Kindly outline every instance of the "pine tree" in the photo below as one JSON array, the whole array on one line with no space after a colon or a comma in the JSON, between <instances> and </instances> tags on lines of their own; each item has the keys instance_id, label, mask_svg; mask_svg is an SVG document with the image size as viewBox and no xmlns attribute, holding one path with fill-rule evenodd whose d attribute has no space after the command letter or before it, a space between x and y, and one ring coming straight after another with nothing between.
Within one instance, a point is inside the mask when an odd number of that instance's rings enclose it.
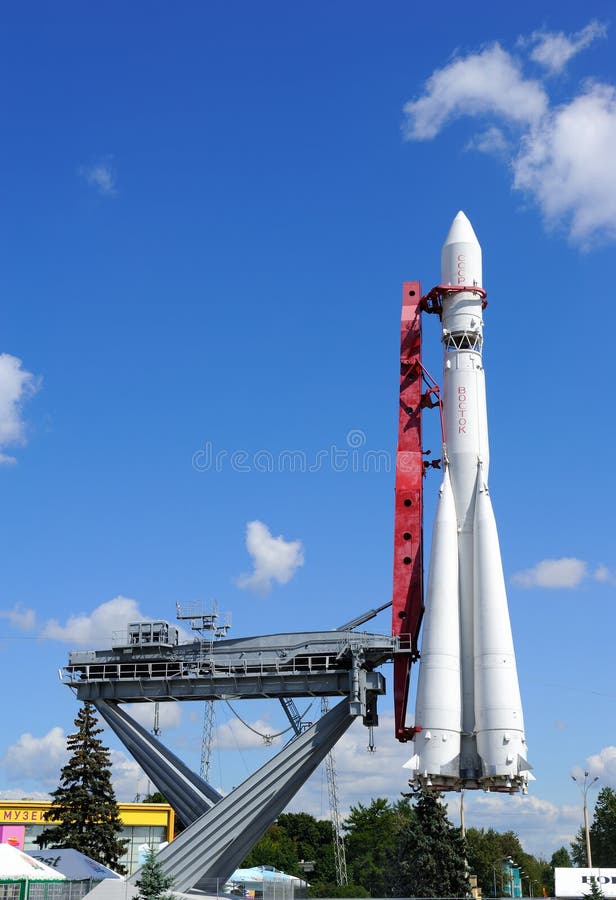
<instances>
[{"instance_id":1,"label":"pine tree","mask_svg":"<svg viewBox=\"0 0 616 900\"><path fill-rule=\"evenodd\" d=\"M173 880L172 876L166 875L161 864L156 858L156 853L153 849L149 849L147 853L145 862L141 870L140 876L135 883L139 890L137 896L143 900L169 900L173 895L169 893L170 889L173 884Z\"/></svg>"},{"instance_id":2,"label":"pine tree","mask_svg":"<svg viewBox=\"0 0 616 900\"><path fill-rule=\"evenodd\" d=\"M595 806L592 824L590 830L592 861L594 867L613 867L616 863L616 792L608 787L604 787L599 792Z\"/></svg>"},{"instance_id":3,"label":"pine tree","mask_svg":"<svg viewBox=\"0 0 616 900\"><path fill-rule=\"evenodd\" d=\"M44 815L45 820L56 824L44 830L35 840L39 847L73 848L123 874L127 871L118 863L129 841L119 839L123 829L111 780L110 759L109 751L98 737L101 732L92 704L85 702L74 722L78 730L67 737L67 750L71 753L68 763L62 768L59 787L52 793L53 800L50 808Z\"/></svg>"},{"instance_id":4,"label":"pine tree","mask_svg":"<svg viewBox=\"0 0 616 900\"><path fill-rule=\"evenodd\" d=\"M434 790L422 789L419 793L415 805L415 817L407 822L400 833L394 877L391 886L393 896L434 898L455 897L462 898L470 896L470 891L465 858L465 842L459 828L455 828L450 822L440 794Z\"/></svg>"},{"instance_id":5,"label":"pine tree","mask_svg":"<svg viewBox=\"0 0 616 900\"><path fill-rule=\"evenodd\" d=\"M582 896L588 900L603 900L604 896L603 892L595 877L591 877L590 882L590 891Z\"/></svg>"}]
</instances>

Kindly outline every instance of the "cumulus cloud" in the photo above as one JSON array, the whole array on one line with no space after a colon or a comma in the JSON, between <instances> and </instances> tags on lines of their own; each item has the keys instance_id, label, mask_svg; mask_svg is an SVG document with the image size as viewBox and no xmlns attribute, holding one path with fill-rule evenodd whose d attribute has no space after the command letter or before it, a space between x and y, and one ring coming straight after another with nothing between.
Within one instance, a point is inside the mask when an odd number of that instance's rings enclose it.
<instances>
[{"instance_id":1,"label":"cumulus cloud","mask_svg":"<svg viewBox=\"0 0 616 900\"><path fill-rule=\"evenodd\" d=\"M593 20L581 30L571 35L566 35L562 32L555 33L535 31L528 42L532 46L531 59L543 66L552 74L557 74L561 72L572 58L587 47L598 38L606 37L607 30L605 25L597 21Z\"/></svg>"},{"instance_id":2,"label":"cumulus cloud","mask_svg":"<svg viewBox=\"0 0 616 900\"><path fill-rule=\"evenodd\" d=\"M530 192L537 200L547 222L553 225L565 220L569 222L569 232L572 239L585 247L592 234L602 230L608 238L616 238L616 155L613 150L616 139L616 90L611 85L595 84L590 86L571 102L555 110L523 138L518 156L513 162L514 187Z\"/></svg>"},{"instance_id":3,"label":"cumulus cloud","mask_svg":"<svg viewBox=\"0 0 616 900\"><path fill-rule=\"evenodd\" d=\"M253 573L241 575L237 580L238 587L251 589L263 594L269 593L274 581L284 585L292 579L296 571L305 562L302 541L286 541L283 536L273 537L267 525L257 520L248 522L246 532L246 547L253 561Z\"/></svg>"},{"instance_id":4,"label":"cumulus cloud","mask_svg":"<svg viewBox=\"0 0 616 900\"><path fill-rule=\"evenodd\" d=\"M33 631L36 625L36 612L32 609L26 608L22 608L20 604L16 604L12 609L4 610L0 610L0 619L4 619L10 622L13 626L19 630L28 632Z\"/></svg>"},{"instance_id":5,"label":"cumulus cloud","mask_svg":"<svg viewBox=\"0 0 616 900\"><path fill-rule=\"evenodd\" d=\"M606 566L601 564L596 567L592 577L598 582L607 584L616 585L616 575Z\"/></svg>"},{"instance_id":6,"label":"cumulus cloud","mask_svg":"<svg viewBox=\"0 0 616 900\"><path fill-rule=\"evenodd\" d=\"M484 131L473 137L467 144L467 149L473 149L485 153L498 156L502 155L509 150L510 146L509 142L502 130L495 126L491 126Z\"/></svg>"},{"instance_id":7,"label":"cumulus cloud","mask_svg":"<svg viewBox=\"0 0 616 900\"><path fill-rule=\"evenodd\" d=\"M21 360L11 355L4 353L0 355L0 464L15 463L15 458L4 454L2 450L6 446L25 443L25 423L23 417L23 406L27 400L33 396L40 387L41 379L24 369Z\"/></svg>"},{"instance_id":8,"label":"cumulus cloud","mask_svg":"<svg viewBox=\"0 0 616 900\"><path fill-rule=\"evenodd\" d=\"M402 767L413 753L413 745L401 743L392 739L394 724L392 713L386 712L379 715L379 727L374 730L375 752L369 752L369 732L360 720L356 720L335 746L334 751L341 816L347 817L352 806L360 802L366 805L373 798L381 797L394 802L401 799L401 793L409 791L409 772ZM306 811L317 817L329 815L324 766L321 766L293 800L291 805L292 811Z\"/></svg>"},{"instance_id":9,"label":"cumulus cloud","mask_svg":"<svg viewBox=\"0 0 616 900\"><path fill-rule=\"evenodd\" d=\"M61 771L68 761L67 736L61 727L55 726L45 735L38 737L30 733L24 733L10 746L0 761L7 782L19 783L28 782L34 783L39 790L34 792L22 788L0 792L1 799L46 799L48 795L47 791L55 789L58 785ZM132 801L139 790L139 782L145 777L137 763L120 750L110 749L110 756L112 780L117 799L121 801Z\"/></svg>"},{"instance_id":10,"label":"cumulus cloud","mask_svg":"<svg viewBox=\"0 0 616 900\"><path fill-rule=\"evenodd\" d=\"M598 565L591 571L591 566L585 561L572 557L564 557L557 559L544 559L532 567L514 574L511 579L513 583L523 588L549 588L558 589L567 588L571 589L579 587L586 579L591 579L600 583L612 585L616 585L616 577L608 567L602 564Z\"/></svg>"},{"instance_id":11,"label":"cumulus cloud","mask_svg":"<svg viewBox=\"0 0 616 900\"><path fill-rule=\"evenodd\" d=\"M142 614L136 601L119 595L112 600L102 603L89 614L83 613L69 617L63 625L56 619L49 620L44 626L41 633L42 637L75 645L87 646L92 649L109 647L114 632L125 630L128 623L145 620L149 618Z\"/></svg>"},{"instance_id":12,"label":"cumulus cloud","mask_svg":"<svg viewBox=\"0 0 616 900\"><path fill-rule=\"evenodd\" d=\"M392 802L399 800L404 792L409 792L408 771L402 768L413 752L413 744L402 744L392 739L394 725L392 713L386 712L379 716L380 724L374 731L376 746L375 753L368 752L368 730L357 720L334 747L341 816L347 817L351 807L358 803L369 804L372 798L382 797ZM519 835L523 845L529 852L549 858L556 847L570 843L579 827L579 810L577 806L560 806L532 795L501 795L467 791L465 795L466 825L485 829L492 827L500 831L512 830ZM306 811L317 817L327 818L329 814L326 778L322 765L291 802L289 809L293 811ZM446 795L450 820L457 825L460 819L460 795Z\"/></svg>"},{"instance_id":13,"label":"cumulus cloud","mask_svg":"<svg viewBox=\"0 0 616 900\"><path fill-rule=\"evenodd\" d=\"M119 802L133 802L137 795L141 793L140 787L145 777L143 771L135 761L120 750L111 749L110 755L112 782L116 797ZM153 785L150 790L155 791L156 789Z\"/></svg>"},{"instance_id":14,"label":"cumulus cloud","mask_svg":"<svg viewBox=\"0 0 616 900\"><path fill-rule=\"evenodd\" d=\"M23 733L15 743L8 747L7 751L1 761L7 781L18 782L22 780L30 780L35 782L40 786L52 788L57 787L60 771L67 761L66 736L61 727L57 726L41 737L36 737L30 733Z\"/></svg>"},{"instance_id":15,"label":"cumulus cloud","mask_svg":"<svg viewBox=\"0 0 616 900\"><path fill-rule=\"evenodd\" d=\"M588 757L586 769L594 779L596 775L604 785L616 786L616 746L607 746L595 754ZM573 772L577 776L583 776L582 770Z\"/></svg>"},{"instance_id":16,"label":"cumulus cloud","mask_svg":"<svg viewBox=\"0 0 616 900\"><path fill-rule=\"evenodd\" d=\"M424 95L404 105L405 116L404 133L406 138L412 140L433 139L451 119L463 115L496 114L523 124L537 122L547 109L548 101L546 93L539 82L524 77L517 61L497 43L481 52L457 59L441 69L437 69L426 83Z\"/></svg>"},{"instance_id":17,"label":"cumulus cloud","mask_svg":"<svg viewBox=\"0 0 616 900\"><path fill-rule=\"evenodd\" d=\"M501 155L513 174L513 188L527 193L537 204L548 226L566 228L573 243L587 249L594 240L616 240L616 155L613 151L616 138L616 88L611 84L585 81L572 98L560 104L551 101L544 84L524 74L522 62L497 43L488 48L456 59L433 73L426 82L423 94L404 106L403 134L409 140L432 140L453 120L465 116L475 117L488 126L467 147ZM594 21L575 35L535 34L526 44L532 46L531 56L553 72L561 69L571 57L606 32L604 26Z\"/></svg>"},{"instance_id":18,"label":"cumulus cloud","mask_svg":"<svg viewBox=\"0 0 616 900\"><path fill-rule=\"evenodd\" d=\"M178 702L164 702L160 701L158 708L159 726L162 733L178 728L182 722L182 704ZM145 728L151 731L153 729L154 717L154 702L146 703L125 704L122 709Z\"/></svg>"},{"instance_id":19,"label":"cumulus cloud","mask_svg":"<svg viewBox=\"0 0 616 900\"><path fill-rule=\"evenodd\" d=\"M99 193L105 196L112 197L117 194L115 171L112 162L112 157L105 157L89 165L79 167L79 173L83 179Z\"/></svg>"},{"instance_id":20,"label":"cumulus cloud","mask_svg":"<svg viewBox=\"0 0 616 900\"><path fill-rule=\"evenodd\" d=\"M51 799L49 792L36 791L22 788L10 789L0 790L0 801L5 800L41 800L43 801Z\"/></svg>"},{"instance_id":21,"label":"cumulus cloud","mask_svg":"<svg viewBox=\"0 0 616 900\"><path fill-rule=\"evenodd\" d=\"M532 568L517 573L512 576L512 581L519 586L525 588L541 587L546 588L575 588L579 586L586 576L588 570L587 563L573 557L564 557L559 559L546 559L539 562Z\"/></svg>"},{"instance_id":22,"label":"cumulus cloud","mask_svg":"<svg viewBox=\"0 0 616 900\"><path fill-rule=\"evenodd\" d=\"M579 827L579 810L577 805L559 805L532 795L525 796L518 794L510 796L475 792L472 798L467 791L465 802L465 817L467 826L483 828L491 827L500 832L512 830L519 836L522 844L527 851L539 856L550 857L556 847L570 843Z\"/></svg>"},{"instance_id":23,"label":"cumulus cloud","mask_svg":"<svg viewBox=\"0 0 616 900\"><path fill-rule=\"evenodd\" d=\"M216 727L214 734L214 745L219 749L261 749L268 744L280 744L280 737L275 737L282 729L275 727L265 719L259 718L248 723L249 727L236 718L232 718ZM265 740L264 735L268 737L267 744Z\"/></svg>"}]
</instances>

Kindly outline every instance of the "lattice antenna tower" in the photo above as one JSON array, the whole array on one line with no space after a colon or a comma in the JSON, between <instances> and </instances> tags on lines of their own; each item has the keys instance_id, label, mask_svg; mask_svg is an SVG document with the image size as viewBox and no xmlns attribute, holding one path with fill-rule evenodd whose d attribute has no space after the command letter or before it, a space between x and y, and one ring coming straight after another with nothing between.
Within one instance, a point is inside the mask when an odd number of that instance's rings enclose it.
<instances>
[{"instance_id":1,"label":"lattice antenna tower","mask_svg":"<svg viewBox=\"0 0 616 900\"><path fill-rule=\"evenodd\" d=\"M176 602L176 616L178 620L189 620L191 629L199 635L201 646L201 655L211 656L212 647L215 640L225 637L231 626L230 612L225 614L224 621L220 623L217 602L213 600L209 607L206 601L195 601L181 605ZM205 700L204 705L200 767L200 775L205 781L209 781L211 764L211 757L215 717L214 700Z\"/></svg>"},{"instance_id":2,"label":"lattice antenna tower","mask_svg":"<svg viewBox=\"0 0 616 900\"><path fill-rule=\"evenodd\" d=\"M348 885L348 880L344 836L342 828L342 821L339 808L337 786L337 778L334 753L331 749L325 760L328 791L328 796L332 826L335 863L337 885ZM329 708L328 698L324 696L321 700L321 714L326 714Z\"/></svg>"}]
</instances>

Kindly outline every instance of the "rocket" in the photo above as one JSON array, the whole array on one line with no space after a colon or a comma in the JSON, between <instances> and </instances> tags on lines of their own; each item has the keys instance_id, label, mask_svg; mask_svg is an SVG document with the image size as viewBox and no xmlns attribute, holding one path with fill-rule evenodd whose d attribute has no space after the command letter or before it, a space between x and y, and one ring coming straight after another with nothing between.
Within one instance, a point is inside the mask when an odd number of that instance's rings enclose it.
<instances>
[{"instance_id":1,"label":"rocket","mask_svg":"<svg viewBox=\"0 0 616 900\"><path fill-rule=\"evenodd\" d=\"M453 220L441 253L442 339L444 358L442 411L443 423L443 477L434 523L426 596L415 714L415 754L405 765L412 773L409 784L448 791L469 788L508 792L525 791L530 776L521 702L498 536L488 485L489 453L485 377L482 359L484 298L481 248L467 215L460 211Z\"/></svg>"}]
</instances>

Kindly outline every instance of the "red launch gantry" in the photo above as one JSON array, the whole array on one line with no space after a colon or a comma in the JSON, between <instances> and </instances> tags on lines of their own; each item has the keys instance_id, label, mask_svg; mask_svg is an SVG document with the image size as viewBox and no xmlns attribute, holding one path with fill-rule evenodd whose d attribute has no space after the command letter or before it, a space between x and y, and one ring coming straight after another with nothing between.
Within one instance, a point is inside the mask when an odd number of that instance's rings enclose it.
<instances>
[{"instance_id":1,"label":"red launch gantry","mask_svg":"<svg viewBox=\"0 0 616 900\"><path fill-rule=\"evenodd\" d=\"M439 386L424 368L421 361L421 312L440 314L441 288L437 287L422 298L419 281L403 283L400 361L401 365L398 440L396 459L392 634L400 639L400 652L394 658L394 701L396 738L403 743L412 739L417 729L406 726L406 717L411 665L419 658L418 639L423 613L423 477L427 468L440 468L440 460L425 460L422 444L422 409L441 406Z\"/></svg>"},{"instance_id":2,"label":"red launch gantry","mask_svg":"<svg viewBox=\"0 0 616 900\"><path fill-rule=\"evenodd\" d=\"M423 460L421 414L422 401L424 397L421 358L421 293L419 281L403 283L400 361L401 365L398 439L396 459L392 634L400 638L400 653L394 657L394 701L396 738L403 742L412 739L415 730L406 726L406 720L411 664L418 659L418 638L423 612Z\"/></svg>"}]
</instances>

